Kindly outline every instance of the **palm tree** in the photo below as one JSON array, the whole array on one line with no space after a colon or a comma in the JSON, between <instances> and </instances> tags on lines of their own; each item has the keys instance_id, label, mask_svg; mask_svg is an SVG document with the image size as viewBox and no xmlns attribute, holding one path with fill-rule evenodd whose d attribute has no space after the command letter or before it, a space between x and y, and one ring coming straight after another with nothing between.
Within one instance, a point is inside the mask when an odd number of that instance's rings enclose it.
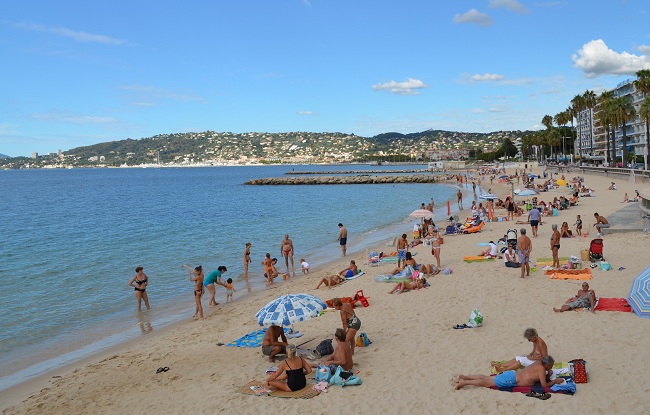
<instances>
[{"instance_id":1,"label":"palm tree","mask_svg":"<svg viewBox=\"0 0 650 415\"><path fill-rule=\"evenodd\" d=\"M618 124L621 128L623 133L622 147L623 145L622 154L622 165L624 168L627 164L627 136L626 132L627 128L627 121L636 116L636 111L632 103L630 96L623 96L617 98L614 100L612 109L616 118Z\"/></svg>"},{"instance_id":2,"label":"palm tree","mask_svg":"<svg viewBox=\"0 0 650 415\"><path fill-rule=\"evenodd\" d=\"M648 126L650 122L650 96L646 96L640 107L639 114L641 118L645 121L646 125L646 149L645 166L645 170L648 170L648 160L650 157L650 148L648 140Z\"/></svg>"},{"instance_id":3,"label":"palm tree","mask_svg":"<svg viewBox=\"0 0 650 415\"><path fill-rule=\"evenodd\" d=\"M611 147L610 144L610 125L615 125L616 123L612 108L614 97L614 93L611 91L605 91L598 97L599 113L599 117L601 124L606 126L607 134L606 138L607 148L607 156L611 161L610 166L614 166L616 158L616 151L615 136L611 130ZM610 147L611 149L611 158L610 155Z\"/></svg>"},{"instance_id":4,"label":"palm tree","mask_svg":"<svg viewBox=\"0 0 650 415\"><path fill-rule=\"evenodd\" d=\"M592 153L593 154L594 139L593 124L593 115L594 111L593 110L596 104L596 96L594 92L590 90L586 90L583 94L584 103L585 107L584 109L590 109L590 134Z\"/></svg>"},{"instance_id":5,"label":"palm tree","mask_svg":"<svg viewBox=\"0 0 650 415\"><path fill-rule=\"evenodd\" d=\"M573 116L578 120L579 115L585 108L585 104L584 99L582 95L576 95L571 101L572 106L571 107ZM582 161L582 141L581 137L578 137L579 150L579 154L580 164ZM575 135L578 136L578 134Z\"/></svg>"},{"instance_id":6,"label":"palm tree","mask_svg":"<svg viewBox=\"0 0 650 415\"><path fill-rule=\"evenodd\" d=\"M634 81L634 85L636 89L644 94L644 103L646 102L648 97L647 94L650 93L650 70L644 69L636 72L637 80ZM645 166L645 170L648 170L648 159L650 156L650 118L645 118L642 116L645 120L646 128L646 149Z\"/></svg>"},{"instance_id":7,"label":"palm tree","mask_svg":"<svg viewBox=\"0 0 650 415\"><path fill-rule=\"evenodd\" d=\"M571 131L570 129L571 134L571 138L573 138L574 128L574 126L573 121L576 116L576 112L574 107L573 106L569 106L565 111L568 117L571 124ZM573 145L572 148L571 154L575 154L575 148Z\"/></svg>"},{"instance_id":8,"label":"palm tree","mask_svg":"<svg viewBox=\"0 0 650 415\"><path fill-rule=\"evenodd\" d=\"M566 131L566 125L569 121L569 114L565 111L559 113L554 116L554 120L558 127L559 128L560 126L564 126L565 128L562 133L562 154L564 158L566 151L564 132L565 129Z\"/></svg>"}]
</instances>

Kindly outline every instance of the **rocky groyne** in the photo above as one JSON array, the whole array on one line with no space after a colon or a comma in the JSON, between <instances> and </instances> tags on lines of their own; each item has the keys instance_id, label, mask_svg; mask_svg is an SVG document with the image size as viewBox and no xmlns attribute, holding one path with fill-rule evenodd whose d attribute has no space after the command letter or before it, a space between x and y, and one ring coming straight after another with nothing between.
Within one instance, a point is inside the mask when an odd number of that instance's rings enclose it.
<instances>
[{"instance_id":1,"label":"rocky groyne","mask_svg":"<svg viewBox=\"0 0 650 415\"><path fill-rule=\"evenodd\" d=\"M337 171L339 170L331 171L290 171L284 173L287 175L321 175L344 174L392 174L415 173L425 173L430 170L424 169L406 169L404 170L357 170Z\"/></svg>"},{"instance_id":2,"label":"rocky groyne","mask_svg":"<svg viewBox=\"0 0 650 415\"><path fill-rule=\"evenodd\" d=\"M352 176L329 176L307 177L291 177L269 178L263 178L250 180L244 183L250 185L319 185L323 184L327 185L336 184L382 184L395 183L399 184L408 183L436 183L441 181L442 177L430 174L428 175L402 175L396 176L392 175L372 176L368 175Z\"/></svg>"}]
</instances>

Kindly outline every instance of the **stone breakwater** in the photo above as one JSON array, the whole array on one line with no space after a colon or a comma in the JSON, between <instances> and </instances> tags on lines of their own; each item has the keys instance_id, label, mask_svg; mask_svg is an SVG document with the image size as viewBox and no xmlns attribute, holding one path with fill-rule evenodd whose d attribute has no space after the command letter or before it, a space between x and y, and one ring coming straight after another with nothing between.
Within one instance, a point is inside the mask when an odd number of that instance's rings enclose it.
<instances>
[{"instance_id":1,"label":"stone breakwater","mask_svg":"<svg viewBox=\"0 0 650 415\"><path fill-rule=\"evenodd\" d=\"M407 169L403 170L359 170L337 171L291 171L283 173L289 175L314 175L349 174L391 174L414 173L424 173L430 171L426 169Z\"/></svg>"},{"instance_id":2,"label":"stone breakwater","mask_svg":"<svg viewBox=\"0 0 650 415\"><path fill-rule=\"evenodd\" d=\"M433 175L424 175L378 176L362 175L360 176L329 176L307 177L292 177L270 178L263 178L250 180L244 183L250 185L298 185L341 184L379 184L396 183L400 184L405 183L437 183L441 181L442 177Z\"/></svg>"}]
</instances>

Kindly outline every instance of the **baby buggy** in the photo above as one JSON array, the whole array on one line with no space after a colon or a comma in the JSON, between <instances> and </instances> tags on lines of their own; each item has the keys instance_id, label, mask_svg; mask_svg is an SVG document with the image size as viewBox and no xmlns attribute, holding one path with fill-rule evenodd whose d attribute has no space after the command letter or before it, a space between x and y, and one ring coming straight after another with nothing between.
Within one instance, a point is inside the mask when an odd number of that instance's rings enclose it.
<instances>
[{"instance_id":1,"label":"baby buggy","mask_svg":"<svg viewBox=\"0 0 650 415\"><path fill-rule=\"evenodd\" d=\"M589 255L591 262L595 262L598 260L604 260L603 251L603 239L598 238L592 240L590 244Z\"/></svg>"},{"instance_id":2,"label":"baby buggy","mask_svg":"<svg viewBox=\"0 0 650 415\"><path fill-rule=\"evenodd\" d=\"M517 248L517 242L518 238L517 235L517 231L510 228L507 232L506 236L507 246L512 246L514 250L515 249Z\"/></svg>"}]
</instances>

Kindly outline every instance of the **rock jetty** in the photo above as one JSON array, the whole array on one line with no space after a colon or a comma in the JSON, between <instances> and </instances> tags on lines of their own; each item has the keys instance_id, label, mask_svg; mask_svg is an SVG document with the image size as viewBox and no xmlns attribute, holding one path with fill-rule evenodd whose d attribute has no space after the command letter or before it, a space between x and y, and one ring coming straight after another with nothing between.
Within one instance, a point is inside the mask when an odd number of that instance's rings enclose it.
<instances>
[{"instance_id":1,"label":"rock jetty","mask_svg":"<svg viewBox=\"0 0 650 415\"><path fill-rule=\"evenodd\" d=\"M290 175L315 175L348 174L392 174L415 173L425 173L431 170L427 169L406 169L402 170L357 170L337 171L339 170L331 171L288 171L283 174Z\"/></svg>"},{"instance_id":2,"label":"rock jetty","mask_svg":"<svg viewBox=\"0 0 650 415\"><path fill-rule=\"evenodd\" d=\"M405 183L433 183L440 182L442 177L430 174L428 175L400 175L396 176L392 175L372 176L368 175L352 176L328 176L306 177L292 177L270 178L263 178L250 180L244 183L250 185L299 185L340 184L379 184L396 183L400 184Z\"/></svg>"}]
</instances>

